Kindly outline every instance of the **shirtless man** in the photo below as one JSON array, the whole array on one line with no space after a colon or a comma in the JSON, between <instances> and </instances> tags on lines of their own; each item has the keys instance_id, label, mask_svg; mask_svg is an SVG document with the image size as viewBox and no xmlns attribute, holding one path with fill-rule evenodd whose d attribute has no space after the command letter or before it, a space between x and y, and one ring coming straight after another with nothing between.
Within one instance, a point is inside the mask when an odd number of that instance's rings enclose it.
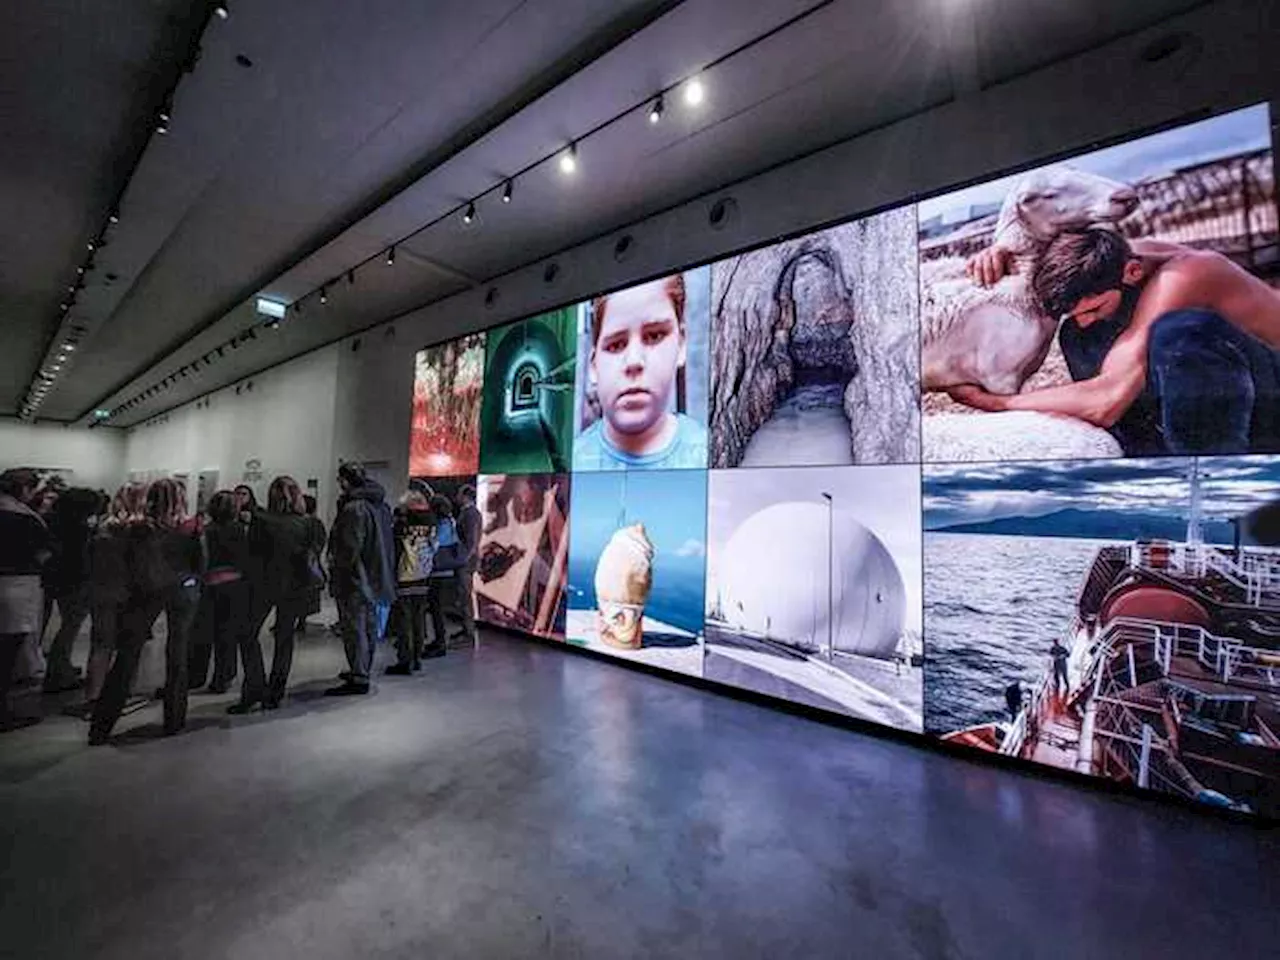
<instances>
[{"instance_id":1,"label":"shirtless man","mask_svg":"<svg viewBox=\"0 0 1280 960\"><path fill-rule=\"evenodd\" d=\"M1093 229L1063 234L1052 240L1030 276L1031 287L1048 315L1062 318L1058 341L1075 383L1008 396L994 395L969 384L948 392L958 401L985 411L1027 410L1069 415L1110 430L1128 455L1280 452L1280 293L1219 254L1156 241L1128 241L1112 231ZM1003 263L977 263L980 280L1002 273Z\"/></svg>"}]
</instances>

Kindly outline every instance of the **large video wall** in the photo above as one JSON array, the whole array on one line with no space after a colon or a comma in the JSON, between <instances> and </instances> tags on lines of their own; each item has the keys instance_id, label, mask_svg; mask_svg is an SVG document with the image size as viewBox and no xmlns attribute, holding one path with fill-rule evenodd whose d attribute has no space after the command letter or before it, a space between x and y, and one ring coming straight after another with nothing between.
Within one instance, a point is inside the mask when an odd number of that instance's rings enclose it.
<instances>
[{"instance_id":1,"label":"large video wall","mask_svg":"<svg viewBox=\"0 0 1280 960\"><path fill-rule=\"evenodd\" d=\"M484 523L473 592L480 619L708 680L1007 755L1251 811L1280 812L1280 551L1256 544L1250 513L1280 495L1280 266L1269 112L1265 104L1141 138L740 254L423 350L418 355L410 473L444 492L472 482Z\"/></svg>"}]
</instances>

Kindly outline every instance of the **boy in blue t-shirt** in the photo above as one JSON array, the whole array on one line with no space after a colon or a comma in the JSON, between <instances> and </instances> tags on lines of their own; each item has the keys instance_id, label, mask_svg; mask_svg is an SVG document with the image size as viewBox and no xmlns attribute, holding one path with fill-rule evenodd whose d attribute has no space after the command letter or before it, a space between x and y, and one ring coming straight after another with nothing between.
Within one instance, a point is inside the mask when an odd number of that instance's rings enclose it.
<instances>
[{"instance_id":1,"label":"boy in blue t-shirt","mask_svg":"<svg viewBox=\"0 0 1280 960\"><path fill-rule=\"evenodd\" d=\"M678 372L688 358L685 318L686 289L682 273L669 277L594 299L591 314L592 347L589 364L590 379L596 389L603 415L577 438L574 445L574 470L611 470L633 468L703 468L707 459L707 435L703 426L688 416L669 410Z\"/></svg>"}]
</instances>

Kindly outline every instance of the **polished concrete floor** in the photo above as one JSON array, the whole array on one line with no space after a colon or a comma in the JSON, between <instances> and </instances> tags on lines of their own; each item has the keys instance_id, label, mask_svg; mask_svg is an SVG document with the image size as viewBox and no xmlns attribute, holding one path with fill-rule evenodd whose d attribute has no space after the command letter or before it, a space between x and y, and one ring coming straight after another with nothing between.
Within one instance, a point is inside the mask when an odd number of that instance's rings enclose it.
<instances>
[{"instance_id":1,"label":"polished concrete floor","mask_svg":"<svg viewBox=\"0 0 1280 960\"><path fill-rule=\"evenodd\" d=\"M60 717L0 739L0 956L8 958L430 958L1162 958L1236 958L1277 956L1280 845L1274 833L1184 811L1005 772L712 695L605 663L509 638L487 635L478 651L454 652L413 679L384 678L374 697L336 702L317 695L341 664L336 640L314 635L299 654L297 696L279 713L228 719L223 699L194 694L191 731L172 739L155 738L154 707L127 718L114 745L87 749L84 724Z\"/></svg>"}]
</instances>

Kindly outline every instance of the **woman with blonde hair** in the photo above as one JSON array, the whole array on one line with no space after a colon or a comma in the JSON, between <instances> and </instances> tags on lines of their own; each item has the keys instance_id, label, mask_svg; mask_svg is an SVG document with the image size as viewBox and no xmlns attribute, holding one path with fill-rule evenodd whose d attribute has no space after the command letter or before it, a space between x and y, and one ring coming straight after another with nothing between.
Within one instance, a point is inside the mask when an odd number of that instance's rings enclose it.
<instances>
[{"instance_id":1,"label":"woman with blonde hair","mask_svg":"<svg viewBox=\"0 0 1280 960\"><path fill-rule=\"evenodd\" d=\"M241 646L245 677L240 701L227 711L234 714L248 713L260 704L266 709L277 709L284 697L291 669L297 623L307 607L311 591L324 578L315 561L325 546L308 519L302 489L291 476L279 476L269 487L267 509L253 512L249 528L250 551L256 559L258 581L254 586L254 614L252 624ZM275 639L270 676L264 683L264 665L259 633L273 607L276 613L273 629Z\"/></svg>"},{"instance_id":2,"label":"woman with blonde hair","mask_svg":"<svg viewBox=\"0 0 1280 960\"><path fill-rule=\"evenodd\" d=\"M164 734L173 735L185 726L187 706L188 641L198 603L205 562L200 519L188 517L185 487L178 481L166 478L153 482L146 492L142 518L120 523L125 561L124 610L119 622L116 655L94 709L89 741L93 745L105 743L122 711L134 680L143 648L161 611L166 615L166 681L164 689Z\"/></svg>"}]
</instances>

